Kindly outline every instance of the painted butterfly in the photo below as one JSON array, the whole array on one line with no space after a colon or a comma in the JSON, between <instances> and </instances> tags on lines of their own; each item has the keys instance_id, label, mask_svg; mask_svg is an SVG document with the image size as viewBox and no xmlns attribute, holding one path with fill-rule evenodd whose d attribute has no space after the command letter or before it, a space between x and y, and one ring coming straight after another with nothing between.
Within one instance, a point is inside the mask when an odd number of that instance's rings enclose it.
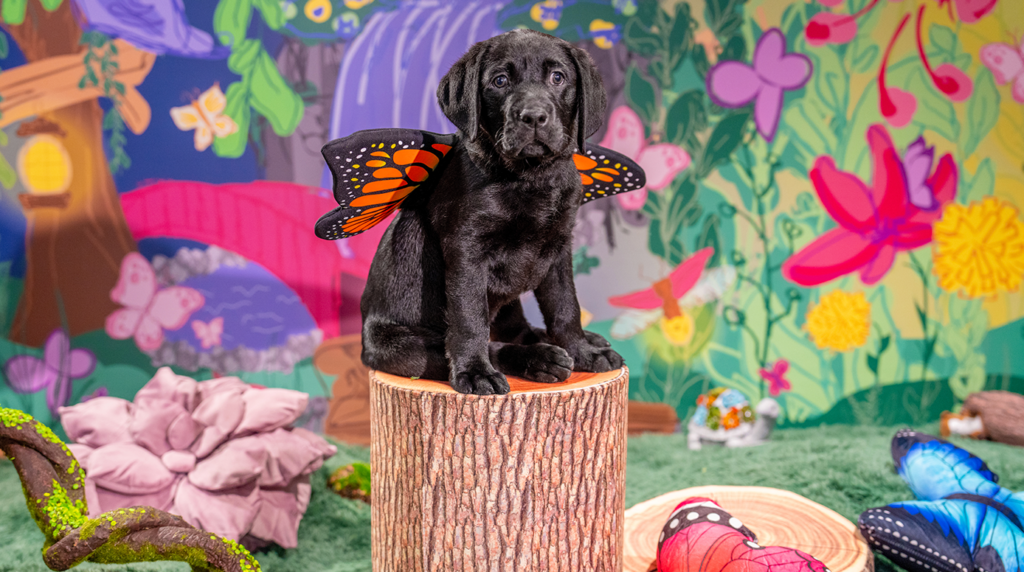
<instances>
[{"instance_id":1,"label":"painted butterfly","mask_svg":"<svg viewBox=\"0 0 1024 572\"><path fill-rule=\"evenodd\" d=\"M897 471L920 500L896 503L866 511L859 517L859 526L872 548L907 570L925 572L1018 572L1024 562L1024 492L1014 493L998 485L998 476L979 458L943 439L909 430L901 430L892 438L891 451Z\"/></svg>"},{"instance_id":2,"label":"painted butterfly","mask_svg":"<svg viewBox=\"0 0 1024 572\"><path fill-rule=\"evenodd\" d=\"M318 219L315 228L316 237L331 240L351 237L367 230L384 220L418 189L429 189L437 179L433 176L445 168L447 155L455 144L455 136L410 129L381 129L359 131L347 137L331 141L321 151L334 178L334 197L340 206ZM633 161L624 155L597 145L588 144L584 151L573 155L574 164L580 175L585 202L641 188L646 182L643 170Z\"/></svg>"},{"instance_id":3,"label":"painted butterfly","mask_svg":"<svg viewBox=\"0 0 1024 572\"><path fill-rule=\"evenodd\" d=\"M810 555L798 550L783 547L759 545L755 534L737 519L709 498L691 497L678 504L663 528L658 547L657 560L650 572L829 572L824 564Z\"/></svg>"}]
</instances>

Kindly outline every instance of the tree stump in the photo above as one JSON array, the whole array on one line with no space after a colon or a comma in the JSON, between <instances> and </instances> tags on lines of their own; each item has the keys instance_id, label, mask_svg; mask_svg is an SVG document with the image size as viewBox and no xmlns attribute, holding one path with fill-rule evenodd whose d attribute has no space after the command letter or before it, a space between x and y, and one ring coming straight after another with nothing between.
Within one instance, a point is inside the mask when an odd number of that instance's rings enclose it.
<instances>
[{"instance_id":1,"label":"tree stump","mask_svg":"<svg viewBox=\"0 0 1024 572\"><path fill-rule=\"evenodd\" d=\"M660 534L669 516L678 504L689 497L701 497L710 498L738 519L757 536L760 546L781 546L800 550L820 560L833 572L874 572L874 560L868 544L853 523L830 509L792 492L767 487L701 486L672 492L633 506L626 513L626 525L624 547L624 572L648 572L654 568Z\"/></svg>"},{"instance_id":2,"label":"tree stump","mask_svg":"<svg viewBox=\"0 0 1024 572\"><path fill-rule=\"evenodd\" d=\"M575 374L563 384L541 384L510 378L511 392L503 396L460 395L445 382L402 378L371 371L372 560L374 572L622 572L628 371L624 369L600 374Z\"/></svg>"}]
</instances>

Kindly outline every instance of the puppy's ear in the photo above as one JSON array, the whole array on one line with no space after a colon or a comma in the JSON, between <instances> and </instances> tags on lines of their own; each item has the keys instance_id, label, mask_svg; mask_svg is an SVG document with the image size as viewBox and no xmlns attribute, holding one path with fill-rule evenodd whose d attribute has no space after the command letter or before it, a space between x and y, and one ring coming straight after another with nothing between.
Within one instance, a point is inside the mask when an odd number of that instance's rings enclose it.
<instances>
[{"instance_id":1,"label":"puppy's ear","mask_svg":"<svg viewBox=\"0 0 1024 572\"><path fill-rule=\"evenodd\" d=\"M577 139L579 151L583 152L586 138L594 134L603 125L607 104L607 98L602 79L597 67L588 53L584 50L573 46L569 51L574 64L577 78L576 87L576 99Z\"/></svg>"},{"instance_id":2,"label":"puppy's ear","mask_svg":"<svg viewBox=\"0 0 1024 572\"><path fill-rule=\"evenodd\" d=\"M474 141L478 135L480 114L479 78L480 64L485 47L477 43L455 63L441 81L437 90L437 98L442 111L455 126L465 134L469 141Z\"/></svg>"}]
</instances>

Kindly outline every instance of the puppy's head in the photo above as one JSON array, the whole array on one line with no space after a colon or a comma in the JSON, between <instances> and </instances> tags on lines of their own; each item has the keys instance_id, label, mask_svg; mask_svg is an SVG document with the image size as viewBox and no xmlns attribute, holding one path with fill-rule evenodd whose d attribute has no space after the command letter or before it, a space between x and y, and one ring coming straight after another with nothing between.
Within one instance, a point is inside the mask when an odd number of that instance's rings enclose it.
<instances>
[{"instance_id":1,"label":"puppy's head","mask_svg":"<svg viewBox=\"0 0 1024 572\"><path fill-rule=\"evenodd\" d=\"M588 53L560 39L531 30L515 30L476 44L454 65L440 83L437 93L440 106L446 115L464 134L469 144L492 148L507 166L516 166L532 160L568 156L574 148L583 148L584 140L600 128L606 110L606 96L600 75Z\"/></svg>"}]
</instances>

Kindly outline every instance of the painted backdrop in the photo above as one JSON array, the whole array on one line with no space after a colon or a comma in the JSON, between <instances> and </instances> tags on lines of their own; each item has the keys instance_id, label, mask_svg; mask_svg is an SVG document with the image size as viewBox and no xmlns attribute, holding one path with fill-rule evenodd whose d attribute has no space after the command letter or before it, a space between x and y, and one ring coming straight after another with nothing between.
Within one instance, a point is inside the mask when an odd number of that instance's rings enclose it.
<instances>
[{"instance_id":1,"label":"painted backdrop","mask_svg":"<svg viewBox=\"0 0 1024 572\"><path fill-rule=\"evenodd\" d=\"M234 373L253 383L300 389L316 396L304 422L315 429L326 411L329 379L312 364L316 350L359 330L358 297L383 226L335 243L314 238L313 223L333 206L320 146L359 129L395 126L452 132L433 97L437 82L469 45L509 29L532 27L581 45L596 58L609 94L608 121L593 140L635 158L648 172L648 188L582 207L575 234L575 272L586 327L606 335L631 367L631 399L667 403L687 417L700 393L719 385L781 401L784 424L923 422L983 388L1024 389L1024 50L1021 0L477 0L3 0L0 12L0 326L1 400L56 426L60 407L104 394L129 398L163 364L199 379Z\"/></svg>"}]
</instances>

